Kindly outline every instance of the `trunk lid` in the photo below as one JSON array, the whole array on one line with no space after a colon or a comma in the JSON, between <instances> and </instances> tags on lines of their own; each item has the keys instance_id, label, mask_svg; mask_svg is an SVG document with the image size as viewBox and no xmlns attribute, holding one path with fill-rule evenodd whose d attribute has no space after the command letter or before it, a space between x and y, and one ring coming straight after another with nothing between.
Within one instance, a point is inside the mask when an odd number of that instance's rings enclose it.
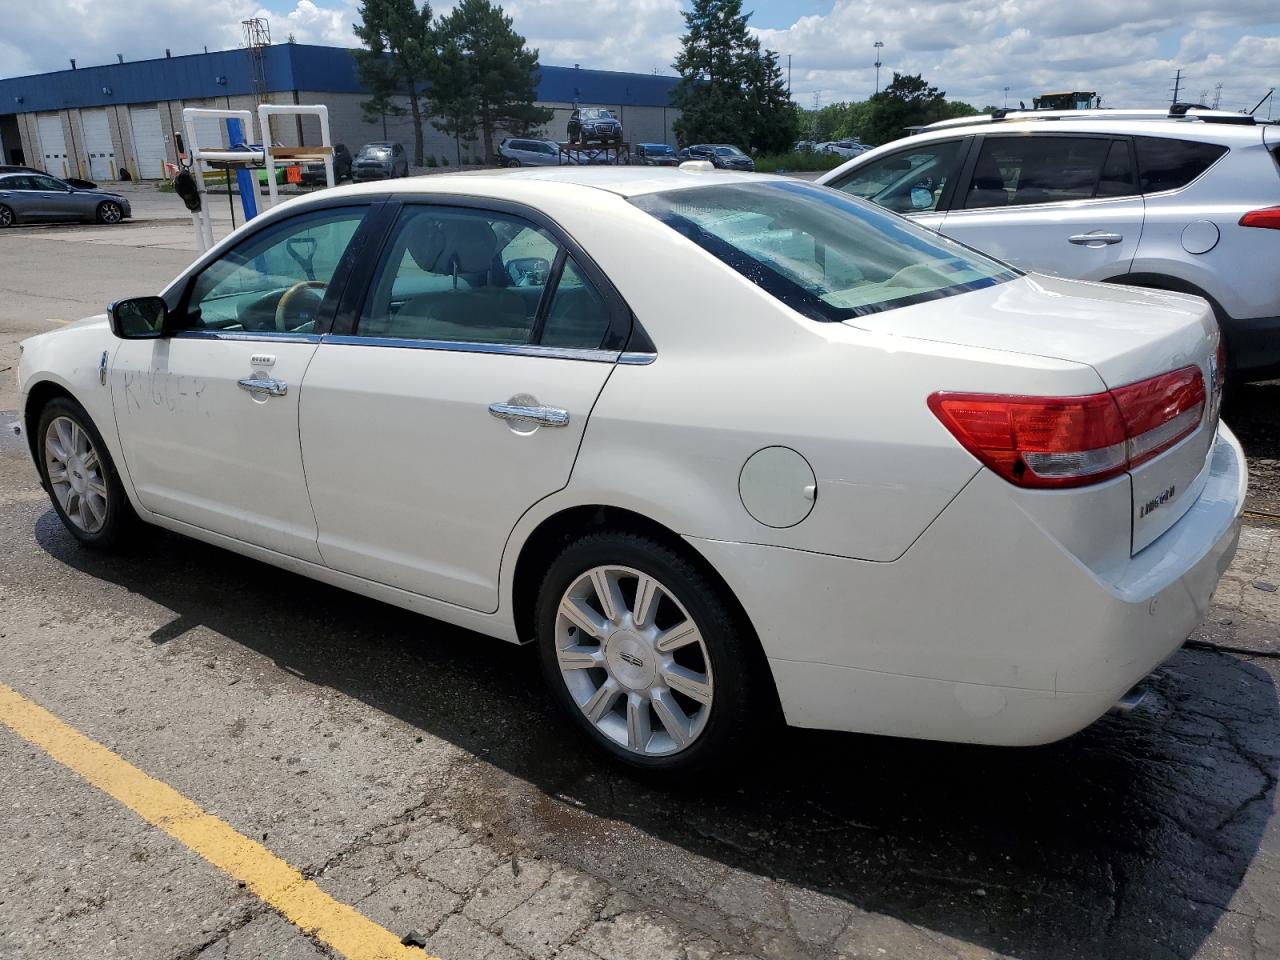
<instances>
[{"instance_id":1,"label":"trunk lid","mask_svg":"<svg viewBox=\"0 0 1280 960\"><path fill-rule=\"evenodd\" d=\"M850 325L880 333L1077 362L1093 367L1108 391L1194 365L1204 379L1205 400L1197 429L1174 446L1127 472L1131 482L1130 549L1134 554L1150 544L1178 520L1198 497L1207 477L1208 457L1218 420L1219 393L1216 387L1218 328L1211 309L1204 300L1189 295L1032 275L1004 284L939 301L885 311L846 321Z\"/></svg>"}]
</instances>

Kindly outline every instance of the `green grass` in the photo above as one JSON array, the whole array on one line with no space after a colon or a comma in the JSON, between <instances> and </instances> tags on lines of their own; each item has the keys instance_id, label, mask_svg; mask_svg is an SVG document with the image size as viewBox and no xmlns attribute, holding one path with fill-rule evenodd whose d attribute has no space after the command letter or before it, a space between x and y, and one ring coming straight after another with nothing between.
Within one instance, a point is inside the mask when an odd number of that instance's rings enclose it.
<instances>
[{"instance_id":1,"label":"green grass","mask_svg":"<svg viewBox=\"0 0 1280 960\"><path fill-rule=\"evenodd\" d=\"M755 167L757 171L773 173L779 172L822 171L833 169L843 163L846 158L835 155L810 152L790 152L785 154L767 155L756 158Z\"/></svg>"}]
</instances>

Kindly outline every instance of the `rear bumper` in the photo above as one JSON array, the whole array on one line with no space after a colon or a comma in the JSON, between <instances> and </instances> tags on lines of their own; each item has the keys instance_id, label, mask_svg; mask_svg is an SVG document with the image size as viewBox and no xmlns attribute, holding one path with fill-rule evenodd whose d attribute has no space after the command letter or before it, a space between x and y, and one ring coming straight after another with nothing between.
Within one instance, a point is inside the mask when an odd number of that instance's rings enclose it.
<instances>
[{"instance_id":1,"label":"rear bumper","mask_svg":"<svg viewBox=\"0 0 1280 960\"><path fill-rule=\"evenodd\" d=\"M939 740L1014 745L1050 742L1075 733L1098 718L1138 681L1176 651L1204 616L1219 578L1235 554L1247 478L1243 452L1225 426L1215 440L1208 480L1198 500L1175 525L1106 581L1082 563L1013 503L1004 482L982 470L902 558L888 563L859 561L775 547L692 539L690 543L718 569L744 604L764 646L788 722L792 725Z\"/></svg>"},{"instance_id":2,"label":"rear bumper","mask_svg":"<svg viewBox=\"0 0 1280 960\"><path fill-rule=\"evenodd\" d=\"M1224 318L1223 322L1232 364L1233 374L1241 383L1280 378L1280 316L1243 319Z\"/></svg>"}]
</instances>

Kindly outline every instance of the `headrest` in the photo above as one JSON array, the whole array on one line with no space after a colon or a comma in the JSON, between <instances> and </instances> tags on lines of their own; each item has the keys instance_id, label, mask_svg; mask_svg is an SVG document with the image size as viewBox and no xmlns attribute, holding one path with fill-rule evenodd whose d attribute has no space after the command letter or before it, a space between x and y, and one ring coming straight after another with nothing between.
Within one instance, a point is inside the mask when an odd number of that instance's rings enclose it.
<instances>
[{"instance_id":1,"label":"headrest","mask_svg":"<svg viewBox=\"0 0 1280 960\"><path fill-rule=\"evenodd\" d=\"M442 273L446 270L440 263L446 244L446 235L436 220L425 217L418 217L407 227L405 241L406 249L419 268L428 273Z\"/></svg>"},{"instance_id":2,"label":"headrest","mask_svg":"<svg viewBox=\"0 0 1280 960\"><path fill-rule=\"evenodd\" d=\"M473 274L487 272L492 268L497 249L497 239L490 225L481 219L469 218L450 219L447 230L449 251L447 259L455 265L458 272L464 274Z\"/></svg>"}]
</instances>

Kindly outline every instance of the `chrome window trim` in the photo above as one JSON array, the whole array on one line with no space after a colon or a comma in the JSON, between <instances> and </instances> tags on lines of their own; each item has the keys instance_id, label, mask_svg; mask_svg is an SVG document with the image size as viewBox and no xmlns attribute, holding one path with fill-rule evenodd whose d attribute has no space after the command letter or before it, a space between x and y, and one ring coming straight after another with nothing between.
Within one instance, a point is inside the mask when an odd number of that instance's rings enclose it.
<instances>
[{"instance_id":1,"label":"chrome window trim","mask_svg":"<svg viewBox=\"0 0 1280 960\"><path fill-rule=\"evenodd\" d=\"M242 341L278 342L282 341L318 343L323 339L320 334L306 333L259 331L227 331L192 329L190 330L176 330L169 334L170 338Z\"/></svg>"},{"instance_id":2,"label":"chrome window trim","mask_svg":"<svg viewBox=\"0 0 1280 960\"><path fill-rule=\"evenodd\" d=\"M626 351L619 355L617 362L624 365L647 365L653 363L657 358L656 353L639 351Z\"/></svg>"},{"instance_id":3,"label":"chrome window trim","mask_svg":"<svg viewBox=\"0 0 1280 960\"><path fill-rule=\"evenodd\" d=\"M363 337L356 335L330 335L321 338L322 344L361 346L507 355L612 363L633 361L622 361L623 354L618 351L580 348L563 348L532 344L506 344L464 341L446 341L406 338L376 337Z\"/></svg>"}]
</instances>

